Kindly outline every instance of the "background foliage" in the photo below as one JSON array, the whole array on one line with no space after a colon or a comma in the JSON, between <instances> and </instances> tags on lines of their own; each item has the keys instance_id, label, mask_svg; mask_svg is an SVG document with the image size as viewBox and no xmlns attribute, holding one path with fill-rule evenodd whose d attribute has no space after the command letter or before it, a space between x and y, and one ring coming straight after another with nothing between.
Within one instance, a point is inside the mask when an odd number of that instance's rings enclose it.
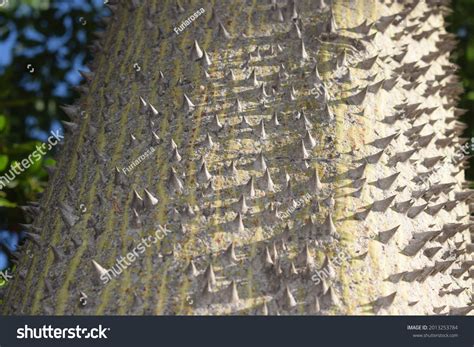
<instances>
[{"instance_id":1,"label":"background foliage","mask_svg":"<svg viewBox=\"0 0 474 347\"><path fill-rule=\"evenodd\" d=\"M88 52L88 47L94 38L94 32L102 27L100 21L107 11L102 0L0 0L0 34L0 175L8 172L12 163L28 157L34 150L36 145L46 140L52 130L63 129L59 120L66 119L64 113L59 109L60 105L71 104L78 95L72 87L82 80L78 70L89 71L85 65L91 57ZM35 201L44 188L47 178L46 165L54 165L53 153L56 148L20 175L4 189L0 191L0 270L9 266L7 254L16 250L18 242L21 238L21 228L18 224L29 222L19 206L25 205L27 201ZM0 276L0 287L3 282Z\"/></svg>"},{"instance_id":2,"label":"background foliage","mask_svg":"<svg viewBox=\"0 0 474 347\"><path fill-rule=\"evenodd\" d=\"M459 42L456 51L454 52L452 61L457 63L460 67L458 74L460 75L465 92L459 106L469 111L463 116L462 121L468 124L468 128L465 133L465 137L470 138L474 137L474 0L455 0L452 2L453 14L446 19L450 23L448 30L457 35ZM469 168L466 172L466 178L470 180L474 180L474 168Z\"/></svg>"}]
</instances>

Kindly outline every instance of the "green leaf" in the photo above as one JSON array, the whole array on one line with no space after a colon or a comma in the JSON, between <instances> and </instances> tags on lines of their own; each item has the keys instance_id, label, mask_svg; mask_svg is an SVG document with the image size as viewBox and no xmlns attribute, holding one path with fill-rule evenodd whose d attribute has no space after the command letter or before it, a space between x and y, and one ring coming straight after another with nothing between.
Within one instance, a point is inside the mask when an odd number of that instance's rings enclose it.
<instances>
[{"instance_id":1,"label":"green leaf","mask_svg":"<svg viewBox=\"0 0 474 347\"><path fill-rule=\"evenodd\" d=\"M466 98L469 100L474 100L474 91L470 91L467 95Z\"/></svg>"},{"instance_id":2,"label":"green leaf","mask_svg":"<svg viewBox=\"0 0 474 347\"><path fill-rule=\"evenodd\" d=\"M44 165L54 166L53 167L56 165L56 159L55 161L52 157L49 157L45 158L43 162L44 162Z\"/></svg>"},{"instance_id":3,"label":"green leaf","mask_svg":"<svg viewBox=\"0 0 474 347\"><path fill-rule=\"evenodd\" d=\"M4 287L6 286L8 282L2 277L0 279L0 288Z\"/></svg>"},{"instance_id":4,"label":"green leaf","mask_svg":"<svg viewBox=\"0 0 474 347\"><path fill-rule=\"evenodd\" d=\"M466 57L466 59L470 62L474 61L474 44L470 44L467 48Z\"/></svg>"},{"instance_id":5,"label":"green leaf","mask_svg":"<svg viewBox=\"0 0 474 347\"><path fill-rule=\"evenodd\" d=\"M7 120L5 115L0 115L0 132L1 132L5 129L7 124Z\"/></svg>"},{"instance_id":6,"label":"green leaf","mask_svg":"<svg viewBox=\"0 0 474 347\"><path fill-rule=\"evenodd\" d=\"M13 203L4 198L0 198L0 207L14 208L18 206L17 205L16 203Z\"/></svg>"},{"instance_id":7,"label":"green leaf","mask_svg":"<svg viewBox=\"0 0 474 347\"><path fill-rule=\"evenodd\" d=\"M8 165L9 159L8 155L0 155L0 172L4 172Z\"/></svg>"},{"instance_id":8,"label":"green leaf","mask_svg":"<svg viewBox=\"0 0 474 347\"><path fill-rule=\"evenodd\" d=\"M34 158L33 157L32 164L30 162L30 165L26 172L27 172L30 174L31 174L40 170L42 166L43 161L43 157L41 156L42 157L38 160L34 160Z\"/></svg>"}]
</instances>

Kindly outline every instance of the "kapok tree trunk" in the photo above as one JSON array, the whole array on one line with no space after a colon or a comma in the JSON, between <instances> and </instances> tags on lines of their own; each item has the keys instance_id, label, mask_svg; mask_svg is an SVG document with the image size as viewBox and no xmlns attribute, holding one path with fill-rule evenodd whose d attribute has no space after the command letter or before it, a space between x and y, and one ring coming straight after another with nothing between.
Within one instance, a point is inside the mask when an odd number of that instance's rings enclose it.
<instances>
[{"instance_id":1,"label":"kapok tree trunk","mask_svg":"<svg viewBox=\"0 0 474 347\"><path fill-rule=\"evenodd\" d=\"M455 40L444 28L443 14L449 10L439 1L414 2L336 1L331 6L325 1L198 1L150 0L112 5L114 14L103 37L95 44L96 58L83 86L84 97L64 111L71 117L66 142L39 208L29 209L36 216L30 228L38 244L28 242L5 299L4 314L467 314L471 309L472 268L469 209L472 193L465 190L461 133L464 127L456 118L463 112L455 107L461 90L449 55Z\"/></svg>"}]
</instances>

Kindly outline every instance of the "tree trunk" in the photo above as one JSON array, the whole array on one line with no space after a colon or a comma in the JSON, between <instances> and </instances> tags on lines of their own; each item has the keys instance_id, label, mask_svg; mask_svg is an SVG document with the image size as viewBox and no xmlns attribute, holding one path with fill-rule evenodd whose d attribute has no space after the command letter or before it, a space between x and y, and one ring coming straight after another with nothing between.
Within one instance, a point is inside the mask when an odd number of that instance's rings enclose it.
<instances>
[{"instance_id":1,"label":"tree trunk","mask_svg":"<svg viewBox=\"0 0 474 347\"><path fill-rule=\"evenodd\" d=\"M72 119L56 168L30 227L32 242L27 242L14 279L9 283L4 314L382 314L466 314L471 310L472 254L468 202L472 199L464 181L463 126L456 118L463 112L455 107L461 90L448 56L455 38L444 30L445 7L433 0L424 2L335 1L330 7L327 0L276 1L148 1L116 4L106 32L94 48L98 51L79 102L64 109Z\"/></svg>"}]
</instances>

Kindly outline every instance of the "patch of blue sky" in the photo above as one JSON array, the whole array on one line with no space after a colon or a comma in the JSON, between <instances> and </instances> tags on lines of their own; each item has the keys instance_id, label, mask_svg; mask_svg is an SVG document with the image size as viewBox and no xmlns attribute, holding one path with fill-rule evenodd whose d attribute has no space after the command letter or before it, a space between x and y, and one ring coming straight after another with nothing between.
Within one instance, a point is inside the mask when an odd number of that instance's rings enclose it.
<instances>
[{"instance_id":1,"label":"patch of blue sky","mask_svg":"<svg viewBox=\"0 0 474 347\"><path fill-rule=\"evenodd\" d=\"M29 26L25 28L23 32L26 38L33 41L41 42L45 41L46 37L46 36L37 31L33 26Z\"/></svg>"},{"instance_id":2,"label":"patch of blue sky","mask_svg":"<svg viewBox=\"0 0 474 347\"><path fill-rule=\"evenodd\" d=\"M51 134L51 132L56 132L57 130L60 134L64 134L64 129L60 121L56 120L52 120L50 127L49 132L43 130L38 127L38 119L34 116L30 115L25 118L25 125L27 129L28 135L30 138L44 142L46 142L48 138Z\"/></svg>"},{"instance_id":3,"label":"patch of blue sky","mask_svg":"<svg viewBox=\"0 0 474 347\"><path fill-rule=\"evenodd\" d=\"M0 251L0 271L2 271L8 268L9 264L9 260L7 255L2 251ZM0 279L1 281L1 277Z\"/></svg>"},{"instance_id":4,"label":"patch of blue sky","mask_svg":"<svg viewBox=\"0 0 474 347\"><path fill-rule=\"evenodd\" d=\"M6 230L0 230L0 243L4 247L8 249L9 251L13 252L17 250L18 244L20 238L18 233L13 233ZM9 262L8 257L5 252L0 250L0 271L4 270L5 269L9 266Z\"/></svg>"},{"instance_id":5,"label":"patch of blue sky","mask_svg":"<svg viewBox=\"0 0 474 347\"><path fill-rule=\"evenodd\" d=\"M0 41L0 71L4 71L5 67L11 64L13 58L12 54L14 46L17 40L18 35L15 29L15 25L11 21L8 25L7 29L10 33L4 41Z\"/></svg>"}]
</instances>

